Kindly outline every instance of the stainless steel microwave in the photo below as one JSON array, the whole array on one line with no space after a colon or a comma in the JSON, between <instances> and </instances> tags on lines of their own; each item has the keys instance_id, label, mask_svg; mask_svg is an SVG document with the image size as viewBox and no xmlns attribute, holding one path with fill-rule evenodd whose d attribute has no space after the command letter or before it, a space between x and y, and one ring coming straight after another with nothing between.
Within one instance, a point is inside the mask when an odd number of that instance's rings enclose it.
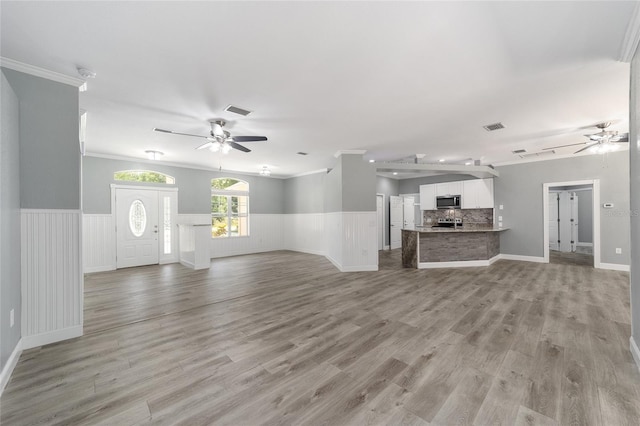
<instances>
[{"instance_id":1,"label":"stainless steel microwave","mask_svg":"<svg viewBox=\"0 0 640 426\"><path fill-rule=\"evenodd\" d=\"M461 209L461 197L462 196L458 195L446 196L436 196L436 205L437 209Z\"/></svg>"}]
</instances>

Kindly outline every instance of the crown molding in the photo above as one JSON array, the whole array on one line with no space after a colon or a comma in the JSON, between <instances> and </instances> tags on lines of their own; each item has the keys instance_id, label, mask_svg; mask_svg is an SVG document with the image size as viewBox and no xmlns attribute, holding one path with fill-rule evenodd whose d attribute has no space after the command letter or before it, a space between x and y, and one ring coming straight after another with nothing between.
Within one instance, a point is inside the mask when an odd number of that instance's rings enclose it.
<instances>
[{"instance_id":1,"label":"crown molding","mask_svg":"<svg viewBox=\"0 0 640 426\"><path fill-rule=\"evenodd\" d=\"M67 75L24 63L5 57L0 57L0 66L20 72L57 82L77 87L82 86L85 82L83 79L76 77L69 76Z\"/></svg>"},{"instance_id":2,"label":"crown molding","mask_svg":"<svg viewBox=\"0 0 640 426\"><path fill-rule=\"evenodd\" d=\"M314 174L323 173L325 174L328 173L329 169L327 168L323 168L325 169L321 169L305 172L304 172L289 176L292 178L305 176Z\"/></svg>"},{"instance_id":3,"label":"crown molding","mask_svg":"<svg viewBox=\"0 0 640 426\"><path fill-rule=\"evenodd\" d=\"M636 2L634 9L631 15L621 47L618 60L622 62L630 63L631 62L640 42L640 3Z\"/></svg>"},{"instance_id":4,"label":"crown molding","mask_svg":"<svg viewBox=\"0 0 640 426\"><path fill-rule=\"evenodd\" d=\"M335 158L339 158L341 155L346 154L364 155L367 151L365 150L338 150L334 155Z\"/></svg>"}]
</instances>

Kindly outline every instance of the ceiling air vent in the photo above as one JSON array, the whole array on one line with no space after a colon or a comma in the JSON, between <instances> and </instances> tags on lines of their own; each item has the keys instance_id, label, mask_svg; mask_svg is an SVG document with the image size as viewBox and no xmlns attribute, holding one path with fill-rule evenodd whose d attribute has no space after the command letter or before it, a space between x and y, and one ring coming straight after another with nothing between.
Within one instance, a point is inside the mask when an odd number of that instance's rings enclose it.
<instances>
[{"instance_id":1,"label":"ceiling air vent","mask_svg":"<svg viewBox=\"0 0 640 426\"><path fill-rule=\"evenodd\" d=\"M236 106L230 105L223 110L230 112L244 116L246 116L250 114L252 112Z\"/></svg>"},{"instance_id":2,"label":"ceiling air vent","mask_svg":"<svg viewBox=\"0 0 640 426\"><path fill-rule=\"evenodd\" d=\"M305 156L309 154L305 152L304 152L297 152L298 156L299 155Z\"/></svg>"},{"instance_id":3,"label":"ceiling air vent","mask_svg":"<svg viewBox=\"0 0 640 426\"><path fill-rule=\"evenodd\" d=\"M483 126L484 129L488 131L493 131L505 128L503 124L499 122L497 123L491 124Z\"/></svg>"},{"instance_id":4,"label":"ceiling air vent","mask_svg":"<svg viewBox=\"0 0 640 426\"><path fill-rule=\"evenodd\" d=\"M541 157L542 157L555 154L555 150L545 150L547 151L534 152L536 153L520 154L521 159L522 158Z\"/></svg>"},{"instance_id":5,"label":"ceiling air vent","mask_svg":"<svg viewBox=\"0 0 640 426\"><path fill-rule=\"evenodd\" d=\"M519 149L517 150L513 150L512 153L515 154L524 154L526 151L526 149Z\"/></svg>"}]
</instances>

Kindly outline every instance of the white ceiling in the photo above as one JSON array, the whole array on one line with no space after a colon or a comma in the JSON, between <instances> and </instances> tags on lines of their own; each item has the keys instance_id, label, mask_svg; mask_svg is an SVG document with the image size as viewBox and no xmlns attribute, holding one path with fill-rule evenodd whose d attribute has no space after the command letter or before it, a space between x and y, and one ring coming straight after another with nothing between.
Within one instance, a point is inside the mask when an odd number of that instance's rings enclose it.
<instances>
[{"instance_id":1,"label":"white ceiling","mask_svg":"<svg viewBox=\"0 0 640 426\"><path fill-rule=\"evenodd\" d=\"M98 74L80 98L81 107L89 111L85 150L90 154L145 158L144 150L153 149L165 152L164 162L256 173L267 164L276 176L288 176L332 166L337 150L367 150L366 158L385 162L425 152L424 162L482 159L483 165L518 160L510 151L523 148L533 152L552 146L586 141L583 134L598 131L588 127L605 120L613 121L612 130L628 131L629 64L617 61L636 2L355 2L343 3L277 2L1 2L1 56L76 77L76 66L87 67ZM253 150L250 154L234 151L227 155L194 150L200 139L152 132L153 127L206 135L209 129L208 120L219 117L232 120L231 135L266 135L270 141L244 144ZM254 111L247 118L222 111L229 103ZM500 121L507 128L489 133L481 126ZM557 152L566 155L576 149L568 148Z\"/></svg>"}]
</instances>

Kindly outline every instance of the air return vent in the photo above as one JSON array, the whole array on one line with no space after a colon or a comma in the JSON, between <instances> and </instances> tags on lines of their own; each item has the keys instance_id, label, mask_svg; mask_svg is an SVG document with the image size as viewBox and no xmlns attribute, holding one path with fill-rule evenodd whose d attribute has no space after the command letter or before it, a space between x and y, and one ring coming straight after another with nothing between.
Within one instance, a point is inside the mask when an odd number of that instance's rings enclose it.
<instances>
[{"instance_id":1,"label":"air return vent","mask_svg":"<svg viewBox=\"0 0 640 426\"><path fill-rule=\"evenodd\" d=\"M230 105L223 110L230 112L244 116L250 115L251 111L250 111L236 106Z\"/></svg>"},{"instance_id":2,"label":"air return vent","mask_svg":"<svg viewBox=\"0 0 640 426\"><path fill-rule=\"evenodd\" d=\"M515 154L523 154L527 151L524 149L519 149L517 150L513 150L512 153Z\"/></svg>"},{"instance_id":3,"label":"air return vent","mask_svg":"<svg viewBox=\"0 0 640 426\"><path fill-rule=\"evenodd\" d=\"M483 126L484 129L488 131L493 131L505 128L503 124L499 122L497 123L491 124Z\"/></svg>"},{"instance_id":4,"label":"air return vent","mask_svg":"<svg viewBox=\"0 0 640 426\"><path fill-rule=\"evenodd\" d=\"M299 155L305 156L309 154L305 152L304 152L297 152L298 156Z\"/></svg>"}]
</instances>

